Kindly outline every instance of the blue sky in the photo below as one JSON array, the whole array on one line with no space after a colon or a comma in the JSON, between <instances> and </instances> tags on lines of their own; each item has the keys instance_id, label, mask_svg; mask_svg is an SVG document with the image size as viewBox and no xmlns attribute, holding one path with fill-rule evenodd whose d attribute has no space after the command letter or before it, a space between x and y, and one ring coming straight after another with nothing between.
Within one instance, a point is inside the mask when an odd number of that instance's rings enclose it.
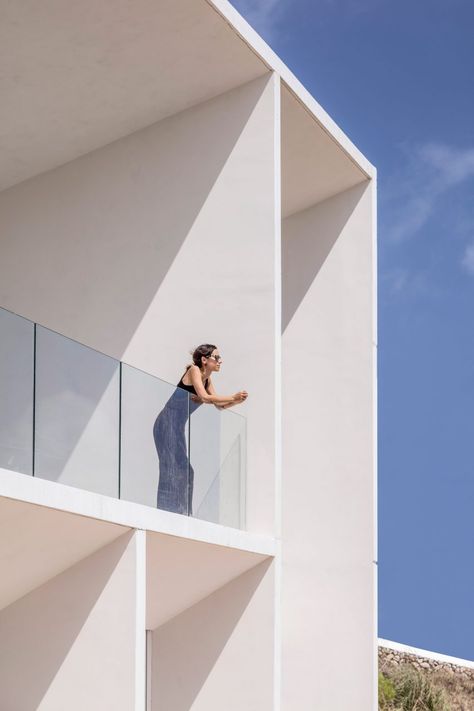
<instances>
[{"instance_id":1,"label":"blue sky","mask_svg":"<svg viewBox=\"0 0 474 711\"><path fill-rule=\"evenodd\" d=\"M233 4L271 46L378 170L379 206L379 636L474 661L474 3L470 0L234 0Z\"/></svg>"}]
</instances>

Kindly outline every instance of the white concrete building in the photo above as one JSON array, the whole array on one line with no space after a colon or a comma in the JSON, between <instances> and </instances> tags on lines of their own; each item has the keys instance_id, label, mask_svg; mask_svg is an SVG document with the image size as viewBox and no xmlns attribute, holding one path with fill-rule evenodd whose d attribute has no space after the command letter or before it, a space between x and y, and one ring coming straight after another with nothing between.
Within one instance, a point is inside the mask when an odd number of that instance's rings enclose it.
<instances>
[{"instance_id":1,"label":"white concrete building","mask_svg":"<svg viewBox=\"0 0 474 711\"><path fill-rule=\"evenodd\" d=\"M284 65L225 0L85 0L81 3L4 3L1 32L2 64L0 135L0 561L0 707L4 711L363 711L376 710L376 397L375 170ZM202 405L189 419L186 440L194 473L193 517L156 509L158 462L152 436L153 421L183 371L189 349L206 340L218 345L226 363L215 381L219 393L248 389L249 400L234 414ZM341 650L354 661L341 670Z\"/></svg>"}]
</instances>

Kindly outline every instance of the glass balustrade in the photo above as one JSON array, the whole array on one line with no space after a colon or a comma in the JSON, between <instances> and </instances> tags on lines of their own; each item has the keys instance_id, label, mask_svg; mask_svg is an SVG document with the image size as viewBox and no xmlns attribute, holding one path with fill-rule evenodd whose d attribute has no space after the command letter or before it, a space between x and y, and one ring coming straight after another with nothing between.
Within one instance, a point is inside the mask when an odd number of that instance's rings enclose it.
<instances>
[{"instance_id":1,"label":"glass balustrade","mask_svg":"<svg viewBox=\"0 0 474 711\"><path fill-rule=\"evenodd\" d=\"M193 516L209 521L236 528L244 528L245 492L245 462L246 422L245 418L235 413L205 405L197 406L191 402L190 429L190 462L194 475Z\"/></svg>"},{"instance_id":2,"label":"glass balustrade","mask_svg":"<svg viewBox=\"0 0 474 711\"><path fill-rule=\"evenodd\" d=\"M0 467L35 476L83 489L237 528L245 527L246 420L238 414L193 402L186 391L59 334L0 308Z\"/></svg>"},{"instance_id":3,"label":"glass balustrade","mask_svg":"<svg viewBox=\"0 0 474 711\"><path fill-rule=\"evenodd\" d=\"M36 326L35 458L35 476L111 496L118 497L119 437L119 362L79 343L40 326Z\"/></svg>"},{"instance_id":4,"label":"glass balustrade","mask_svg":"<svg viewBox=\"0 0 474 711\"><path fill-rule=\"evenodd\" d=\"M33 471L33 401L34 379L34 323L0 308L0 467L31 475Z\"/></svg>"}]
</instances>

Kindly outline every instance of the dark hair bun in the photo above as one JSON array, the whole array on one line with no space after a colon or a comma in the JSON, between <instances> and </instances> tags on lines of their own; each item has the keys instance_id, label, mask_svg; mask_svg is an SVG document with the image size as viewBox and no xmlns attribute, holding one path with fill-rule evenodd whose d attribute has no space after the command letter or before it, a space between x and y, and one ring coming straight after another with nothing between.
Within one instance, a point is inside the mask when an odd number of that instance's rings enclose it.
<instances>
[{"instance_id":1,"label":"dark hair bun","mask_svg":"<svg viewBox=\"0 0 474 711\"><path fill-rule=\"evenodd\" d=\"M201 344L193 351L191 351L192 355L193 363L200 368L202 368L202 358L204 357L209 358L217 347L212 344ZM189 369L190 365L186 368Z\"/></svg>"}]
</instances>

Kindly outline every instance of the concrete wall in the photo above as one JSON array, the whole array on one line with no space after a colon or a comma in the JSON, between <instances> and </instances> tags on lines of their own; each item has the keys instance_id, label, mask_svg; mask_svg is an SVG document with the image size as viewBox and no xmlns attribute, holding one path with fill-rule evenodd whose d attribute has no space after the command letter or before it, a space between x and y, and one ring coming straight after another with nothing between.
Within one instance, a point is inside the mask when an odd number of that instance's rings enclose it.
<instances>
[{"instance_id":1,"label":"concrete wall","mask_svg":"<svg viewBox=\"0 0 474 711\"><path fill-rule=\"evenodd\" d=\"M282 710L318 708L327 711L375 709L374 545L374 434L373 261L373 184L362 184L283 221L283 369L282 596ZM342 646L353 661L341 677L340 652Z\"/></svg>"},{"instance_id":2,"label":"concrete wall","mask_svg":"<svg viewBox=\"0 0 474 711\"><path fill-rule=\"evenodd\" d=\"M144 628L137 633L137 605L136 584L138 559L136 534L126 534L23 597L0 612L0 682L2 711L76 711L113 709L117 711L143 710L136 702L140 697L140 670L136 667L145 663L136 652L140 634L144 645Z\"/></svg>"},{"instance_id":3,"label":"concrete wall","mask_svg":"<svg viewBox=\"0 0 474 711\"><path fill-rule=\"evenodd\" d=\"M218 344L224 359L223 370L215 380L219 392L232 393L245 387L250 393L249 401L238 410L248 416L248 459L249 463L248 528L269 533L273 526L274 407L275 183L276 147L280 138L275 129L275 77L268 75L181 113L0 194L0 230L2 234L0 272L0 305L171 382L177 382L189 360L189 350L204 341Z\"/></svg>"},{"instance_id":4,"label":"concrete wall","mask_svg":"<svg viewBox=\"0 0 474 711\"><path fill-rule=\"evenodd\" d=\"M151 654L151 711L273 711L273 672L274 578L272 564L263 562L155 630L152 635Z\"/></svg>"}]
</instances>

